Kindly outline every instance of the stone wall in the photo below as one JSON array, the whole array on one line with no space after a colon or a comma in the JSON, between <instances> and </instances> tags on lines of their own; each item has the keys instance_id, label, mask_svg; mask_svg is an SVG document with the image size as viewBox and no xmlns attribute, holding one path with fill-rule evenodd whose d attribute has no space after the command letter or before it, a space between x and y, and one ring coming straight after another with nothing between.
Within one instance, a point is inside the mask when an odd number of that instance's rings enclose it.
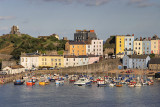
<instances>
[{"instance_id":1,"label":"stone wall","mask_svg":"<svg viewBox=\"0 0 160 107\"><path fill-rule=\"evenodd\" d=\"M91 64L89 65L74 67L70 67L61 69L59 72L68 73L72 73L70 74L77 73L100 73L109 71L113 70L118 69L118 65L122 65L122 64L119 59L106 59L108 60L103 60L98 63Z\"/></svg>"},{"instance_id":2,"label":"stone wall","mask_svg":"<svg viewBox=\"0 0 160 107\"><path fill-rule=\"evenodd\" d=\"M12 66L17 65L16 62L17 61L2 61L2 65L1 69L5 68L7 66Z\"/></svg>"},{"instance_id":3,"label":"stone wall","mask_svg":"<svg viewBox=\"0 0 160 107\"><path fill-rule=\"evenodd\" d=\"M110 53L114 54L114 48L105 48L104 55L107 54L112 54Z\"/></svg>"}]
</instances>

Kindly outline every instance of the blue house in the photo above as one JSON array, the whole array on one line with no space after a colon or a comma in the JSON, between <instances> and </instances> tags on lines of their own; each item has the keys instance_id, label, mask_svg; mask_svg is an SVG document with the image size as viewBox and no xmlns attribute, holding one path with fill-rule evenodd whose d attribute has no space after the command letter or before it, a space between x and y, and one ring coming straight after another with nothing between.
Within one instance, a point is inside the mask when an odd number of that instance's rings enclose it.
<instances>
[{"instance_id":1,"label":"blue house","mask_svg":"<svg viewBox=\"0 0 160 107\"><path fill-rule=\"evenodd\" d=\"M148 39L144 38L142 42L142 53L147 55L148 53L148 55L151 54L151 41Z\"/></svg>"},{"instance_id":2,"label":"blue house","mask_svg":"<svg viewBox=\"0 0 160 107\"><path fill-rule=\"evenodd\" d=\"M124 68L135 69L147 69L148 67L148 63L150 60L150 59L149 55L125 55L123 58L123 66Z\"/></svg>"},{"instance_id":3,"label":"blue house","mask_svg":"<svg viewBox=\"0 0 160 107\"><path fill-rule=\"evenodd\" d=\"M134 38L134 34L132 35L126 35L125 38L125 49L124 47L125 51L125 54L128 55L132 55L133 53L133 48Z\"/></svg>"}]
</instances>

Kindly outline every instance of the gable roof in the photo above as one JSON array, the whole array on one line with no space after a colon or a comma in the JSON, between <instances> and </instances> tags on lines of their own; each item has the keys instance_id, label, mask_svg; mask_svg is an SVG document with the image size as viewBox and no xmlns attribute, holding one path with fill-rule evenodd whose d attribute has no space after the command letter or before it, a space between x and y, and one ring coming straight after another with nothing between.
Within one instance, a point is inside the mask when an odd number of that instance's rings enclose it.
<instances>
[{"instance_id":1,"label":"gable roof","mask_svg":"<svg viewBox=\"0 0 160 107\"><path fill-rule=\"evenodd\" d=\"M85 42L81 41L69 41L69 44L72 45L80 45L85 44Z\"/></svg>"},{"instance_id":2,"label":"gable roof","mask_svg":"<svg viewBox=\"0 0 160 107\"><path fill-rule=\"evenodd\" d=\"M129 58L136 59L145 59L150 55L128 55Z\"/></svg>"},{"instance_id":3,"label":"gable roof","mask_svg":"<svg viewBox=\"0 0 160 107\"><path fill-rule=\"evenodd\" d=\"M160 64L160 58L152 58L149 62L149 64Z\"/></svg>"},{"instance_id":4,"label":"gable roof","mask_svg":"<svg viewBox=\"0 0 160 107\"><path fill-rule=\"evenodd\" d=\"M21 65L17 65L13 66L7 66L10 67L12 69L25 68Z\"/></svg>"}]
</instances>

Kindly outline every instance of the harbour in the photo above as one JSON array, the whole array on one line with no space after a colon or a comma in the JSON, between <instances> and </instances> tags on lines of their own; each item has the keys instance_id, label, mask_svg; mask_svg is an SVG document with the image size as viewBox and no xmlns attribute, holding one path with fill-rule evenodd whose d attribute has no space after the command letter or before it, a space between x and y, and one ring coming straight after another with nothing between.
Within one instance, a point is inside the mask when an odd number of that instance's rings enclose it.
<instances>
[{"instance_id":1,"label":"harbour","mask_svg":"<svg viewBox=\"0 0 160 107\"><path fill-rule=\"evenodd\" d=\"M72 107L77 106L75 107L83 106L88 107L109 106L121 106L119 107L125 106L129 107L128 106L132 107L137 105L143 107L158 107L160 103L159 100L160 96L156 93L159 93L160 83L160 81L156 80L155 79L154 84L155 85L149 86L136 87L132 88L127 86L128 85L123 85L123 87L109 87L108 85L105 87L97 87L97 84L92 84L92 86L78 86L73 84L75 83L66 82L62 85L57 85L53 82L52 82L48 85L42 86L38 84L38 82L34 85L33 86L21 85L18 86L13 84L14 83L9 83L4 85L0 85L1 95L0 105L6 107L10 107L10 106L14 107L29 106L39 107L48 106L60 107L65 105L67 107Z\"/></svg>"}]
</instances>

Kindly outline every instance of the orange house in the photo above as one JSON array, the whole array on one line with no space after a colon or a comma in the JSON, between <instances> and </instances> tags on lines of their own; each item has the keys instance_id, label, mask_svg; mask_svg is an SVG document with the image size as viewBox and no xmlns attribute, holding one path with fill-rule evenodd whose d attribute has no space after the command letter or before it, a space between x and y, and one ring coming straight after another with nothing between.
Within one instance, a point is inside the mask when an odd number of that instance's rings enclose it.
<instances>
[{"instance_id":1,"label":"orange house","mask_svg":"<svg viewBox=\"0 0 160 107\"><path fill-rule=\"evenodd\" d=\"M67 50L68 51L70 55L76 55L77 56L82 55L86 55L86 44L84 42L80 41L74 42L76 41L70 41L66 43L65 46L65 50Z\"/></svg>"}]
</instances>

